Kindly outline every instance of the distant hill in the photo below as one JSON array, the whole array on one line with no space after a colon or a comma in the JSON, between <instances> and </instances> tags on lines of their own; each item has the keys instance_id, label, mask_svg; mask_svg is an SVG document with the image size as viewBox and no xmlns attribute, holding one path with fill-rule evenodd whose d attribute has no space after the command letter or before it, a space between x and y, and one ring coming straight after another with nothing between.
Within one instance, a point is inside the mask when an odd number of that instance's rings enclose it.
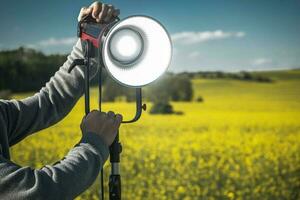
<instances>
[{"instance_id":1,"label":"distant hill","mask_svg":"<svg viewBox=\"0 0 300 200\"><path fill-rule=\"evenodd\" d=\"M0 52L0 90L9 90L12 92L19 92L36 91L40 89L58 69L63 64L66 59L66 55L45 55L42 53L35 50L23 48L19 48L19 49ZM300 79L300 69L297 70L270 71L250 72L245 72L231 73L218 71L214 72L187 72L179 73L178 75L187 76L192 79L198 78L205 79L231 79L243 81L251 81L265 83L271 83L279 79ZM94 83L98 82L95 79Z\"/></svg>"},{"instance_id":2,"label":"distant hill","mask_svg":"<svg viewBox=\"0 0 300 200\"><path fill-rule=\"evenodd\" d=\"M292 80L296 79L300 80L300 69L291 69L289 70L285 70L271 71L267 71L253 72L253 74L263 76L268 77L273 80Z\"/></svg>"},{"instance_id":3,"label":"distant hill","mask_svg":"<svg viewBox=\"0 0 300 200\"><path fill-rule=\"evenodd\" d=\"M217 71L215 72L186 72L180 73L180 74L188 76L191 78L214 79L231 79L243 81L253 81L257 82L270 83L274 81L268 76L265 76L262 74L251 72L247 72L243 71L241 72L233 73Z\"/></svg>"}]
</instances>

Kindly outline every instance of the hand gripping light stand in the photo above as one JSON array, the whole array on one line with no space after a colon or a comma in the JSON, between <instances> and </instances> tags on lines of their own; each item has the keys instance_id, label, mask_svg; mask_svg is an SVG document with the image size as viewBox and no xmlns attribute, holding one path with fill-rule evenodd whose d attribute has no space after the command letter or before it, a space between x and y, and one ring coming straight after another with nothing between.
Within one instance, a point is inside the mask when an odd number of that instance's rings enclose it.
<instances>
[{"instance_id":1,"label":"hand gripping light stand","mask_svg":"<svg viewBox=\"0 0 300 200\"><path fill-rule=\"evenodd\" d=\"M142 104L142 92L141 87L153 81L166 71L170 63L172 50L170 38L165 29L154 19L144 16L134 16L121 20L117 19L109 24L102 24L96 23L92 17L88 16L78 23L77 35L81 40L84 59L75 59L68 70L69 74L76 65L84 66L84 78L85 85L84 89L85 99L85 112L86 116L90 112L89 73L91 65L91 59L96 58L99 70L98 82L99 96L98 102L99 104L99 111L101 111L102 97L102 71L104 66L109 74L119 83L126 86L135 88L136 94L136 113L132 120L126 121L122 121L122 123L132 123L137 121L142 114L142 110L146 110L146 104ZM120 161L120 155L122 147L119 141L119 132L109 149L110 153L111 171L109 182L109 200L121 200L121 180L119 167ZM103 173L103 168L101 171L101 192L102 200L104 200ZM164 41L156 41L154 44L153 38L146 37L152 34L155 35L154 39L157 38ZM153 64L157 67L150 68L149 63ZM138 53L131 51L133 48L137 49ZM141 72L145 72L146 76L142 76ZM154 61L159 59L159 63ZM158 58L160 56L164 57Z\"/></svg>"}]
</instances>

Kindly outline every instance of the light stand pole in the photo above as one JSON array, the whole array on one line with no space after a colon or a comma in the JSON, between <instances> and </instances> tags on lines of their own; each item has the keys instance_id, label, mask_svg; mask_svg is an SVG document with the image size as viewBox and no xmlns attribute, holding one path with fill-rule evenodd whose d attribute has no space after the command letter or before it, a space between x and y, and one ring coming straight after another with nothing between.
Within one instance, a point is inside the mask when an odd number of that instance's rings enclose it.
<instances>
[{"instance_id":1,"label":"light stand pole","mask_svg":"<svg viewBox=\"0 0 300 200\"><path fill-rule=\"evenodd\" d=\"M121 185L120 164L120 155L122 151L122 146L120 142L119 141L119 130L115 138L115 139L109 148L110 153L111 173L109 179L109 199L112 200L121 200ZM142 114L142 110L146 110L146 104L142 104L142 97L141 88L136 88L136 113L133 119L128 121L122 121L122 123L132 123L138 120ZM104 65L99 66L99 76L98 80L99 80L98 84L99 92L99 109L101 112L102 96L102 67ZM103 200L104 199L104 195L103 184L101 184L102 191L101 195ZM103 170L102 168L101 175L101 183L103 183Z\"/></svg>"},{"instance_id":2,"label":"light stand pole","mask_svg":"<svg viewBox=\"0 0 300 200\"><path fill-rule=\"evenodd\" d=\"M122 151L122 147L119 141L119 130L115 139L109 148L110 153L111 171L109 182L109 200L121 200L121 186L120 163L120 154ZM83 41L82 44L83 49L84 59L75 59L68 70L69 74L75 66L80 65L85 66L84 71L84 81L85 85L84 89L85 99L85 114L87 115L90 111L90 99L89 86L90 88L89 82L90 60L93 57L95 57L95 53L96 51L90 42L91 41ZM142 114L142 110L146 110L146 104L142 104L142 97L141 88L136 88L136 113L133 119L126 121L122 121L122 123L132 123L138 120ZM103 64L99 58L99 75L98 79L99 97L98 101L99 105L99 111L101 111L102 99L102 70ZM103 167L101 170L101 194L102 200L104 200L103 174Z\"/></svg>"},{"instance_id":3,"label":"light stand pole","mask_svg":"<svg viewBox=\"0 0 300 200\"><path fill-rule=\"evenodd\" d=\"M120 142L119 141L119 130L115 139L110 147L110 155L111 169L111 173L109 179L109 199L112 200L121 200L121 185L120 166L120 154L122 150L122 147Z\"/></svg>"},{"instance_id":4,"label":"light stand pole","mask_svg":"<svg viewBox=\"0 0 300 200\"><path fill-rule=\"evenodd\" d=\"M122 147L120 142L119 141L119 130L113 142L109 148L110 155L111 169L111 174L109 180L109 199L112 200L121 200L121 185L120 168L119 170L120 162L120 154L122 150ZM98 88L99 96L98 94L99 99L98 100L99 110L101 113L102 109L102 71L102 64L97 67L99 67L98 82ZM101 194L102 200L104 200L103 176L103 167L101 170Z\"/></svg>"}]
</instances>

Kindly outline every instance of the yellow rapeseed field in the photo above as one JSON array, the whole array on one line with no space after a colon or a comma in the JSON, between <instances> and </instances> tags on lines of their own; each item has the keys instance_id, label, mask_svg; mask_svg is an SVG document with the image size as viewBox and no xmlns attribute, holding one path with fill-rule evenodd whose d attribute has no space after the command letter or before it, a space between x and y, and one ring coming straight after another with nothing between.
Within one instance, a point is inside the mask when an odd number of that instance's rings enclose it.
<instances>
[{"instance_id":1,"label":"yellow rapeseed field","mask_svg":"<svg viewBox=\"0 0 300 200\"><path fill-rule=\"evenodd\" d=\"M266 73L276 81L272 83L259 83L228 80L207 80L197 79L193 80L195 91L195 99L200 95L204 98L204 102L182 102L172 103L176 111L182 111L183 115L150 115L145 112L139 122L122 126L120 130L120 139L123 145L123 151L121 155L122 191L123 199L133 200L144 199L162 200L167 199L181 199L185 200L210 199L300 199L300 71ZM68 116L62 121L56 125L31 136L12 148L12 156L14 161L21 165L27 165L38 168L46 164L50 164L62 158L79 140L81 136L79 125L84 112L83 99L81 99ZM135 105L122 102L116 103L107 103L103 105L104 111L112 110L122 113L126 118L134 114ZM87 191L77 199L98 199L99 191L99 179L95 184ZM110 170L109 162L105 164L105 182L107 183ZM97 109L95 90L92 90L92 107ZM20 94L17 98L24 97ZM106 184L106 193L108 189Z\"/></svg>"}]
</instances>

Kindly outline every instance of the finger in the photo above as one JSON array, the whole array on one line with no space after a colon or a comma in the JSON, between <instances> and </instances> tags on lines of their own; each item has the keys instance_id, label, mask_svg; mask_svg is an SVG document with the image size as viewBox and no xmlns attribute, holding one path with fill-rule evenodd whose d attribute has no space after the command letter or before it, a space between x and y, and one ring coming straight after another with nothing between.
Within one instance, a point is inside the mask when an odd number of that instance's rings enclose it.
<instances>
[{"instance_id":1,"label":"finger","mask_svg":"<svg viewBox=\"0 0 300 200\"><path fill-rule=\"evenodd\" d=\"M115 9L113 13L113 17L117 17L120 13L120 10L119 9Z\"/></svg>"},{"instance_id":2,"label":"finger","mask_svg":"<svg viewBox=\"0 0 300 200\"><path fill-rule=\"evenodd\" d=\"M119 128L121 123L123 119L123 116L119 114L116 114L115 120L116 119L115 121L118 128Z\"/></svg>"},{"instance_id":3,"label":"finger","mask_svg":"<svg viewBox=\"0 0 300 200\"><path fill-rule=\"evenodd\" d=\"M112 111L110 111L107 113L108 117L109 117L113 119L115 118L115 113Z\"/></svg>"},{"instance_id":4,"label":"finger","mask_svg":"<svg viewBox=\"0 0 300 200\"><path fill-rule=\"evenodd\" d=\"M107 114L104 112L100 112L100 110L97 114L99 118L103 119L106 118Z\"/></svg>"},{"instance_id":5,"label":"finger","mask_svg":"<svg viewBox=\"0 0 300 200\"><path fill-rule=\"evenodd\" d=\"M114 9L112 5L111 8L110 6L107 12L107 14L104 20L106 22L110 22L111 21Z\"/></svg>"},{"instance_id":6,"label":"finger","mask_svg":"<svg viewBox=\"0 0 300 200\"><path fill-rule=\"evenodd\" d=\"M82 7L81 9L78 17L78 21L81 21L83 17L89 15L89 14L91 11L91 9L86 7Z\"/></svg>"},{"instance_id":7,"label":"finger","mask_svg":"<svg viewBox=\"0 0 300 200\"><path fill-rule=\"evenodd\" d=\"M98 113L96 112L100 112L96 110L92 110L92 111L88 113L85 117L86 119L90 119L88 118L92 117Z\"/></svg>"},{"instance_id":8,"label":"finger","mask_svg":"<svg viewBox=\"0 0 300 200\"><path fill-rule=\"evenodd\" d=\"M83 12L84 15L89 15L93 10L93 8L86 8Z\"/></svg>"},{"instance_id":9,"label":"finger","mask_svg":"<svg viewBox=\"0 0 300 200\"><path fill-rule=\"evenodd\" d=\"M100 111L93 109L95 110L90 111L90 114L94 114L99 112Z\"/></svg>"},{"instance_id":10,"label":"finger","mask_svg":"<svg viewBox=\"0 0 300 200\"><path fill-rule=\"evenodd\" d=\"M96 2L91 5L91 6L93 9L92 13L92 17L95 19L97 19L99 14L100 13L102 8L102 4L98 2Z\"/></svg>"},{"instance_id":11,"label":"finger","mask_svg":"<svg viewBox=\"0 0 300 200\"><path fill-rule=\"evenodd\" d=\"M101 11L99 15L99 17L97 21L98 22L102 23L103 22L105 17L107 14L108 9L108 5L104 4L103 3Z\"/></svg>"},{"instance_id":12,"label":"finger","mask_svg":"<svg viewBox=\"0 0 300 200\"><path fill-rule=\"evenodd\" d=\"M82 120L80 124L80 128L83 132L85 128L85 126L86 116L85 118L85 115L82 119Z\"/></svg>"},{"instance_id":13,"label":"finger","mask_svg":"<svg viewBox=\"0 0 300 200\"><path fill-rule=\"evenodd\" d=\"M104 112L99 112L101 116L102 115L105 116L107 114Z\"/></svg>"}]
</instances>

